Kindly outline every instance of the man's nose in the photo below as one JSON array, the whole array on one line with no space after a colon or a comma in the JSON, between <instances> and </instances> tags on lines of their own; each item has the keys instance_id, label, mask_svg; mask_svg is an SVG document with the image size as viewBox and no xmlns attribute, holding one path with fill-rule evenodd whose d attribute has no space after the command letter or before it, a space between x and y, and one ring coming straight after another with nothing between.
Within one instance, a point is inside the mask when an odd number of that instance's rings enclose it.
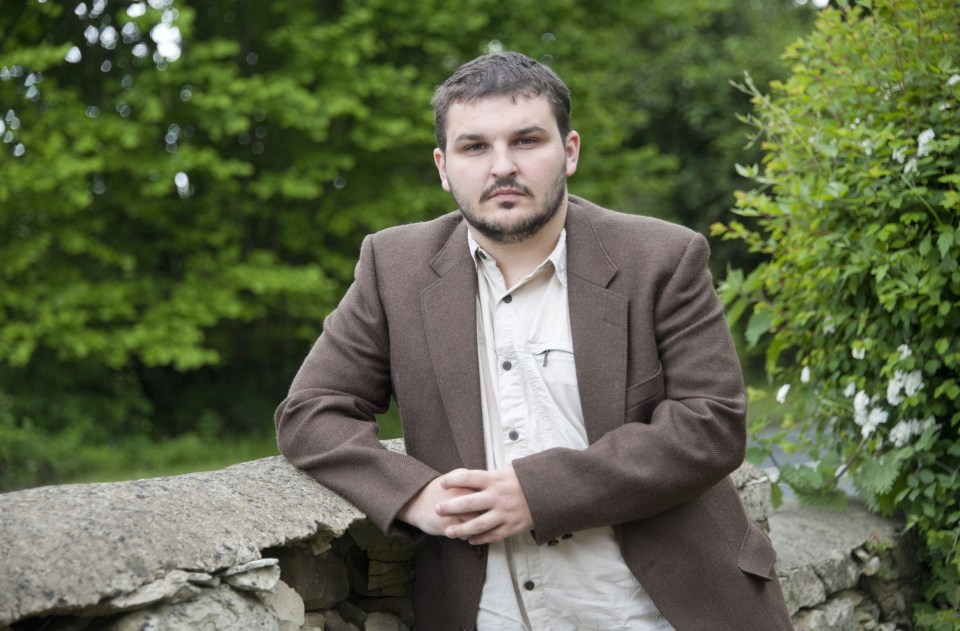
<instances>
[{"instance_id":1,"label":"man's nose","mask_svg":"<svg viewBox=\"0 0 960 631\"><path fill-rule=\"evenodd\" d=\"M491 174L496 178L501 179L515 176L518 169L515 161L510 151L506 148L501 148L493 150L493 161L491 165Z\"/></svg>"}]
</instances>

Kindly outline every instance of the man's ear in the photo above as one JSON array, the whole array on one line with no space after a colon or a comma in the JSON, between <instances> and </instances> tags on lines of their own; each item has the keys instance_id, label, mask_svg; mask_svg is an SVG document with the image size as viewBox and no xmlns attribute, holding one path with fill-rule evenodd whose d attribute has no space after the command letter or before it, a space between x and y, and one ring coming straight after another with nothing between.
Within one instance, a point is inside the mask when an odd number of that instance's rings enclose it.
<instances>
[{"instance_id":1,"label":"man's ear","mask_svg":"<svg viewBox=\"0 0 960 631\"><path fill-rule=\"evenodd\" d=\"M578 132L571 130L568 134L565 143L566 167L566 176L571 176L575 173L578 165L580 146L580 137Z\"/></svg>"},{"instance_id":2,"label":"man's ear","mask_svg":"<svg viewBox=\"0 0 960 631\"><path fill-rule=\"evenodd\" d=\"M433 154L435 162L441 181L442 186L445 191L450 192L450 188L448 182L445 161L445 153L439 148L435 148Z\"/></svg>"}]
</instances>

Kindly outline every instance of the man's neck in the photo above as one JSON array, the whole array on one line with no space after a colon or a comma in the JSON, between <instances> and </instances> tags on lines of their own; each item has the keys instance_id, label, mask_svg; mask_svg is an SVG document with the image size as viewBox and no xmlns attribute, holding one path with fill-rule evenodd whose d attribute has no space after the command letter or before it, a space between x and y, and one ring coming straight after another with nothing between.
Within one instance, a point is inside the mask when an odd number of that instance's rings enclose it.
<instances>
[{"instance_id":1,"label":"man's neck","mask_svg":"<svg viewBox=\"0 0 960 631\"><path fill-rule=\"evenodd\" d=\"M478 233L472 233L475 239L480 246L494 258L508 288L512 287L523 279L548 257L556 246L564 227L568 207L565 200L563 205L547 223L534 235L519 243L505 244L495 242Z\"/></svg>"}]
</instances>

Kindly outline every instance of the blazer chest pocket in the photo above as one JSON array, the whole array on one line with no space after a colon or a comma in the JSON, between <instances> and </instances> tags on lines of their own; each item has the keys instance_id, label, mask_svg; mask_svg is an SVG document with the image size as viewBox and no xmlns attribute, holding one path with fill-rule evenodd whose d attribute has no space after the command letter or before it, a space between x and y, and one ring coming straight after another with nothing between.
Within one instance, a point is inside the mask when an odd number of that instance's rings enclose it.
<instances>
[{"instance_id":1,"label":"blazer chest pocket","mask_svg":"<svg viewBox=\"0 0 960 631\"><path fill-rule=\"evenodd\" d=\"M657 373L641 382L628 387L626 394L625 422L640 422L649 423L653 411L658 404L665 399L665 387L662 366L658 366Z\"/></svg>"}]
</instances>

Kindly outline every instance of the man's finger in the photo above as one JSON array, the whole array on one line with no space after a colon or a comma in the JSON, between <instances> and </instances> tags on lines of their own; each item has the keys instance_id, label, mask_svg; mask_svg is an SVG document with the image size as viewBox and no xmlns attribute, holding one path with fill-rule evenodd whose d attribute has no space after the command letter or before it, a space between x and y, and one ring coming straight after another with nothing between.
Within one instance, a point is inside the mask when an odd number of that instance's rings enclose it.
<instances>
[{"instance_id":1,"label":"man's finger","mask_svg":"<svg viewBox=\"0 0 960 631\"><path fill-rule=\"evenodd\" d=\"M462 517L467 514L481 514L490 508L492 504L491 499L488 495L482 492L475 492L439 502L436 507L437 514L442 516L453 515L457 515Z\"/></svg>"},{"instance_id":2,"label":"man's finger","mask_svg":"<svg viewBox=\"0 0 960 631\"><path fill-rule=\"evenodd\" d=\"M459 488L482 489L489 483L489 472L482 470L456 469L442 476L440 481L443 488Z\"/></svg>"},{"instance_id":3,"label":"man's finger","mask_svg":"<svg viewBox=\"0 0 960 631\"><path fill-rule=\"evenodd\" d=\"M501 521L489 513L485 513L475 518L462 523L452 525L447 527L444 533L448 538L459 539L466 539L487 533L488 531L495 530L501 525Z\"/></svg>"}]
</instances>

